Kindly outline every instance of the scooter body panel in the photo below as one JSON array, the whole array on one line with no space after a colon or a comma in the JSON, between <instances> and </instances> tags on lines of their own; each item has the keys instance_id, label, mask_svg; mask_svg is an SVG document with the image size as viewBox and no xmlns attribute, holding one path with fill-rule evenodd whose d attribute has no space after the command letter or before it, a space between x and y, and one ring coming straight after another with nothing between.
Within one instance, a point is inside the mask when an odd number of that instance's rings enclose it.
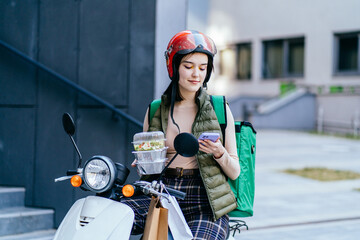
<instances>
[{"instance_id":1,"label":"scooter body panel","mask_svg":"<svg viewBox=\"0 0 360 240\"><path fill-rule=\"evenodd\" d=\"M101 240L104 239L110 240L115 239L129 239L134 219L134 212L130 207L122 203L96 196L89 196L75 202L66 215L59 227L55 235L54 240L70 240L93 239Z\"/></svg>"}]
</instances>

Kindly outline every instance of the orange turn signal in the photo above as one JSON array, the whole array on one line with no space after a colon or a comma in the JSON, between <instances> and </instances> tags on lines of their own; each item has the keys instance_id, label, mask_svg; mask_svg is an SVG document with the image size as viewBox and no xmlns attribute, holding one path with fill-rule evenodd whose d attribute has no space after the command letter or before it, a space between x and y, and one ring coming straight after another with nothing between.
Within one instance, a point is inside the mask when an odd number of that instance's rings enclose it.
<instances>
[{"instance_id":1,"label":"orange turn signal","mask_svg":"<svg viewBox=\"0 0 360 240\"><path fill-rule=\"evenodd\" d=\"M82 178L78 175L74 175L73 177L72 175L71 182L70 180L72 186L75 187L80 187L82 184Z\"/></svg>"},{"instance_id":2,"label":"orange turn signal","mask_svg":"<svg viewBox=\"0 0 360 240\"><path fill-rule=\"evenodd\" d=\"M133 186L129 184L128 184L124 186L123 185L122 192L125 197L130 197L134 195L135 190Z\"/></svg>"}]
</instances>

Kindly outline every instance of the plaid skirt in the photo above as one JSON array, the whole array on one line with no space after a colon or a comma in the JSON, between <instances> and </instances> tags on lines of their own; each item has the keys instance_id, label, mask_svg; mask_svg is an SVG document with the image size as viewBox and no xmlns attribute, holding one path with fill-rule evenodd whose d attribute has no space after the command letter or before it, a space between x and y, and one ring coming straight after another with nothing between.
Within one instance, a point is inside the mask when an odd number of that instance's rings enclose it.
<instances>
[{"instance_id":1,"label":"plaid skirt","mask_svg":"<svg viewBox=\"0 0 360 240\"><path fill-rule=\"evenodd\" d=\"M211 209L201 177L198 175L196 176L183 176L182 178L165 176L162 181L167 187L186 192L186 198L183 200L177 199L186 220L194 237L193 239L212 239L217 240L222 239L226 239L228 230L229 222L228 215L224 215L215 222L213 216ZM145 195L137 196L131 198L124 198L121 202L129 206L134 210L135 216L132 232L134 235L143 233L147 214L150 203L150 197Z\"/></svg>"}]
</instances>

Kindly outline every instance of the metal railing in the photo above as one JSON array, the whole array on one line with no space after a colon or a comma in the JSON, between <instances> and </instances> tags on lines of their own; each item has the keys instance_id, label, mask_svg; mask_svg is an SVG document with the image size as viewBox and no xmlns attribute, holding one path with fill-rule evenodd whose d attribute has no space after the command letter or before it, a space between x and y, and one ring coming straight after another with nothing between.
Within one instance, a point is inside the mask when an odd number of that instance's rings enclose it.
<instances>
[{"instance_id":1,"label":"metal railing","mask_svg":"<svg viewBox=\"0 0 360 240\"><path fill-rule=\"evenodd\" d=\"M110 110L115 114L120 116L129 121L133 123L133 124L142 128L143 124L139 121L133 117L116 108L116 107L98 96L70 80L58 73L49 68L35 60L32 59L20 51L8 44L0 40L0 45L3 47L7 49L14 54L21 57L23 59L42 70L46 72L60 80L67 85L79 92L90 98Z\"/></svg>"},{"instance_id":2,"label":"metal railing","mask_svg":"<svg viewBox=\"0 0 360 240\"><path fill-rule=\"evenodd\" d=\"M356 137L360 136L360 112L356 109L348 119L340 120L330 119L332 118L327 117L327 120L324 116L324 107L320 106L318 107L317 116L317 132L321 133L328 132L326 131L341 133L350 134Z\"/></svg>"}]
</instances>

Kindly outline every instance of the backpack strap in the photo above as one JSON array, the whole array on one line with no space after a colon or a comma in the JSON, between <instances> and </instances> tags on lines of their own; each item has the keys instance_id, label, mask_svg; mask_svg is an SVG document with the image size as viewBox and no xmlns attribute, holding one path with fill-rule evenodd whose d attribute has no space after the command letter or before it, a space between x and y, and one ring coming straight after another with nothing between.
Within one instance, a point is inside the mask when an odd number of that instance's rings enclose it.
<instances>
[{"instance_id":1,"label":"backpack strap","mask_svg":"<svg viewBox=\"0 0 360 240\"><path fill-rule=\"evenodd\" d=\"M161 102L161 99L156 99L152 101L149 105L148 123L150 124L150 123L152 119L155 114L155 113L160 106Z\"/></svg>"},{"instance_id":2,"label":"backpack strap","mask_svg":"<svg viewBox=\"0 0 360 240\"><path fill-rule=\"evenodd\" d=\"M225 130L227 126L226 107L226 103L225 96L210 95L210 100L215 112L219 122L221 129L223 137L223 142L225 146Z\"/></svg>"}]
</instances>

